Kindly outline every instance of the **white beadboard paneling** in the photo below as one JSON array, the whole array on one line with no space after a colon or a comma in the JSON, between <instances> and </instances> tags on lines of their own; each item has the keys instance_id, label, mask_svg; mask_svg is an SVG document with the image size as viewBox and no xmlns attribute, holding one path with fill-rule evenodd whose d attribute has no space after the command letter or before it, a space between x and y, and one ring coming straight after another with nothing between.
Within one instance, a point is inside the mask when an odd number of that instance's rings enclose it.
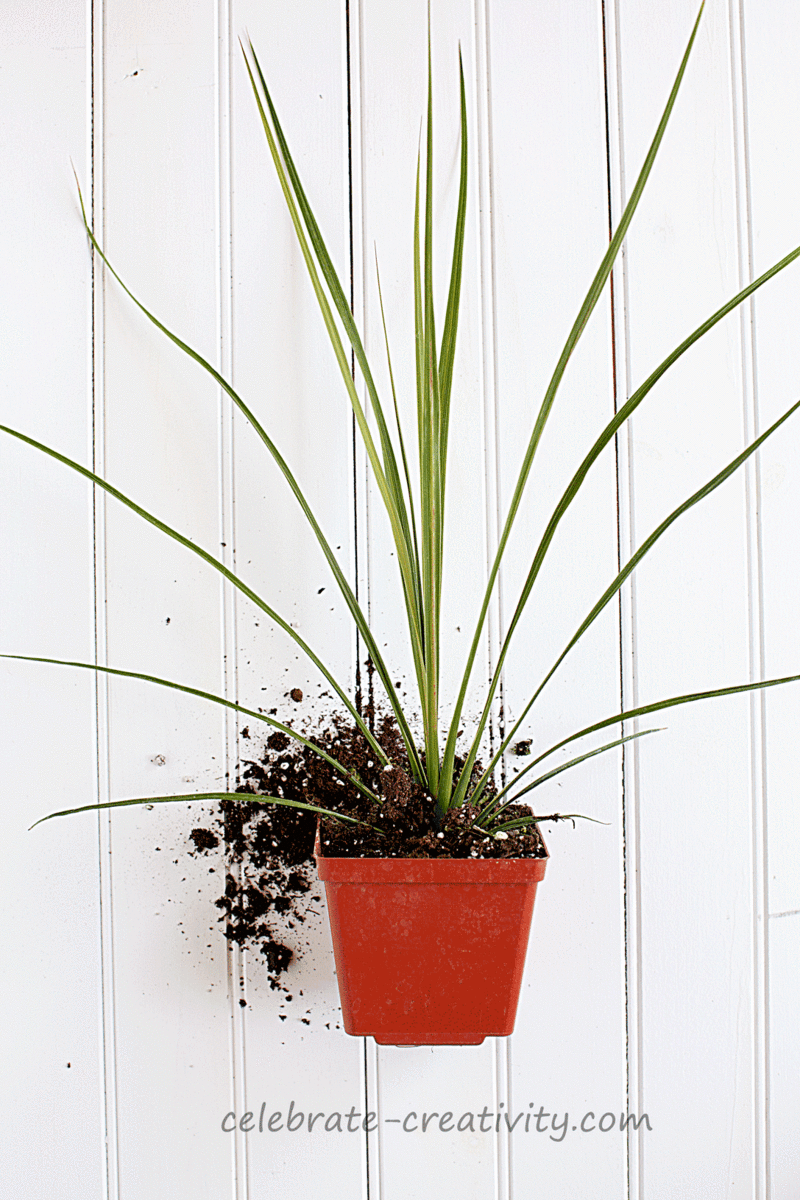
<instances>
[{"instance_id":1,"label":"white beadboard paneling","mask_svg":"<svg viewBox=\"0 0 800 1200\"><path fill-rule=\"evenodd\" d=\"M636 795L639 835L640 941L627 950L641 968L639 1029L641 1101L658 1131L640 1140L634 1195L672 1196L690 1180L707 1195L753 1194L763 1149L753 1072L759 1014L756 1000L751 847L759 797L751 785L749 703L746 696L670 711L662 722L669 730L641 746L637 755ZM628 241L626 308L628 386L635 386L678 341L737 290L739 261L729 14L726 4L708 4L673 120ZM741 473L672 529L637 572L634 596L635 699L639 702L749 679L749 652L745 482ZM640 544L657 522L741 449L745 422L740 325L734 318L717 328L673 369L634 416L630 442L633 544ZM654 12L624 2L618 5L625 169L629 191L696 15L690 2Z\"/></svg>"},{"instance_id":2,"label":"white beadboard paneling","mask_svg":"<svg viewBox=\"0 0 800 1200\"><path fill-rule=\"evenodd\" d=\"M345 570L350 568L353 529L351 427L347 398L278 182L238 44L231 63L233 106L233 358L235 383L285 457ZM260 954L252 954L245 963L244 1074L247 1109L287 1112L291 1100L301 1112L363 1112L363 1042L341 1031L338 993L323 898L316 917L287 935L299 953L286 978L292 1000L269 988ZM248 31L267 80L299 172L345 289L349 289L346 58L344 6L328 2L303 12L243 0L232 7L233 35ZM352 688L352 644L347 612L312 532L267 451L243 421L235 421L235 546L237 567L312 646L345 689ZM237 606L239 688L242 702L311 728L331 710L330 687L285 635L246 603ZM249 1177L252 1196L279 1194L290 1200L314 1194L325 1181L342 1196L360 1194L365 1149L363 1132L323 1132L318 1125L313 1132L283 1130L249 1136ZM253 758L264 739L250 722L251 740L241 742L242 758ZM297 705L287 695L298 686L305 696Z\"/></svg>"},{"instance_id":3,"label":"white beadboard paneling","mask_svg":"<svg viewBox=\"0 0 800 1200\"><path fill-rule=\"evenodd\" d=\"M488 1117L480 1133L479 1113L497 1112L493 1039L488 1039L479 1047L379 1047L377 1054L377 1109L380 1119L376 1176L377 1194L390 1200L407 1196L408 1200L421 1200L430 1194L431 1180L446 1193L477 1199L496 1194L498 1138ZM448 1113L455 1128L440 1130L438 1121ZM474 1114L475 1133L468 1130L465 1114Z\"/></svg>"},{"instance_id":4,"label":"white beadboard paneling","mask_svg":"<svg viewBox=\"0 0 800 1200\"><path fill-rule=\"evenodd\" d=\"M772 915L767 926L768 964L768 1112L771 1131L767 1166L771 1200L783 1200L796 1194L798 1173L795 1135L797 1094L798 916L800 905L800 877L796 849L800 828L798 823L796 734L800 701L796 686L774 691L766 700L766 910ZM798 83L790 49L798 34L798 14L792 5L744 5L753 262L754 274L800 241L797 207L799 180L793 157L785 148L797 142ZM764 668L767 676L795 670L800 658L796 614L798 610L798 458L800 427L793 418L761 451L759 501L761 543L763 551ZM800 278L792 266L755 303L757 415L763 429L798 397L797 319Z\"/></svg>"},{"instance_id":5,"label":"white beadboard paneling","mask_svg":"<svg viewBox=\"0 0 800 1200\"><path fill-rule=\"evenodd\" d=\"M98 1015L100 961L96 821L54 822L29 832L27 827L53 809L91 801L94 793L93 680L50 667L4 661L0 667L3 782L3 919L0 985L3 1037L2 1145L0 1191L11 1200L44 1200L56 1190L67 1200L101 1200L105 1168L99 1119L102 1110L103 1076ZM2 273L3 357L0 421L57 446L85 463L90 445L87 326L88 264L68 159L70 152L81 163L85 152L85 15L80 5L62 5L58 12L34 13L28 4L6 4L0 29L0 84L4 121L0 140L4 185L0 202L5 230ZM3 501L0 510L0 651L90 658L92 653L91 498L85 485L60 466L2 434L0 450Z\"/></svg>"},{"instance_id":6,"label":"white beadboard paneling","mask_svg":"<svg viewBox=\"0 0 800 1200\"><path fill-rule=\"evenodd\" d=\"M218 1126L230 1103L229 1007L226 998L226 950L212 903L223 887L221 872L187 858L193 813L169 807L126 811L111 818L115 1033L117 1092L120 1195L155 1198L189 1190L196 1196L223 1196L230 1187L232 1147ZM106 4L103 112L104 144L105 243L112 261L126 282L160 318L212 360L216 355L215 134L213 9L192 1L163 8L113 3ZM203 373L150 325L111 280L106 286L104 404L105 474L123 491L213 553L219 553L218 408L215 390ZM214 572L130 513L109 501L106 512L105 564L108 661L217 692L222 688L220 586ZM114 680L109 691L109 787L112 798L195 790L222 782L224 745L219 710L172 692Z\"/></svg>"},{"instance_id":7,"label":"white beadboard paneling","mask_svg":"<svg viewBox=\"0 0 800 1200\"><path fill-rule=\"evenodd\" d=\"M304 925L290 1002L269 990L259 963L229 953L215 921L221 862L185 853L199 811L173 806L26 827L49 809L89 802L108 785L113 798L220 784L236 760L236 722L207 705L131 681L111 681L94 750L95 684L91 674L6 662L3 680L5 862L3 1194L13 1197L171 1197L418 1196L741 1196L788 1200L796 1195L797 821L794 744L800 688L765 695L763 772L760 705L744 697L673 710L627 760L623 794L618 758L597 759L536 793L536 807L584 811L611 824L546 829L552 859L539 892L516 1035L475 1048L380 1048L342 1033L324 906ZM248 31L258 49L311 200L346 288L350 281L382 395L388 386L373 271L377 246L401 408L413 413L411 262L414 167L426 85L426 7L329 0L295 12L274 4L94 0L94 180L112 262L157 315L233 377L288 459L360 592L402 684L413 686L386 527L351 436L351 416L262 136L236 39ZM458 178L457 43L464 54L470 122L471 177L461 326L455 376L444 638L448 703L480 600L480 577L549 373L608 237L608 164L613 206L635 178L691 29L696 0L533 6L510 0L432 0L438 297L444 303ZM88 188L91 122L87 8L70 0L46 11L13 1L2 14L6 354L0 417L88 464L92 451L112 482L235 568L303 633L345 684L353 684L354 636L315 545L263 448L201 371L156 332L110 280L89 309L90 264L76 206L69 156ZM616 278L617 402L703 317L798 242L796 14L788 0L709 0L681 95ZM326 711L325 688L282 635L224 592L214 572L111 501L97 508L98 586L93 582L92 495L82 479L3 438L2 649L91 660L96 598L100 656L287 713L292 686L306 694L292 715L305 724ZM738 476L680 522L650 555L621 609L611 606L547 688L524 735L544 744L617 708L621 677L627 703L718 685L798 670L796 538L798 418L764 447L759 472ZM505 674L505 716L513 718L616 569L616 466L620 466L622 558L672 509L797 399L797 266L760 292L750 316L728 318L647 397L616 460L608 450L558 532ZM522 508L476 680L485 677L547 514L613 406L611 304L604 298L565 377ZM502 1111L569 1115L566 1136L404 1132L393 1120L410 1113ZM379 1133L222 1133L224 1113L287 1111L379 1112ZM571 1126L628 1108L648 1112L653 1129L630 1139ZM96 320L96 442L92 446L91 317Z\"/></svg>"},{"instance_id":8,"label":"white beadboard paneling","mask_svg":"<svg viewBox=\"0 0 800 1200\"><path fill-rule=\"evenodd\" d=\"M490 6L497 349L502 513L508 504L534 420L560 351L608 242L608 218L602 32L597 6L563 6L531 12L523 5ZM619 760L614 753L567 774L531 795L535 812L582 812L611 824L544 827L552 858L539 890L517 1029L510 1046L511 1111L548 1114L535 1132L511 1135L512 1195L523 1195L535 1180L536 1194L546 1198L579 1192L590 1175L604 1196L624 1193L625 1143L622 1135L575 1132L582 1115L625 1108L624 997ZM595 466L553 542L516 635L506 669L508 716L515 719L616 570L615 462L613 445ZM504 619L507 626L548 518L580 461L613 413L609 306L605 299L596 311L564 379L537 455L504 568ZM550 682L517 736L533 738L532 753L617 710L619 699L618 614L612 604ZM568 1113L569 1128L561 1140L552 1123L561 1126ZM527 760L508 756L511 770Z\"/></svg>"},{"instance_id":9,"label":"white beadboard paneling","mask_svg":"<svg viewBox=\"0 0 800 1200\"><path fill-rule=\"evenodd\" d=\"M798 979L798 962L800 958L800 913L784 917L775 916L770 922L770 1094L770 1164L769 1175L771 1200L792 1200L796 1196L800 1165L796 1135L797 1113L797 1081L800 1070L800 1037L798 1033L797 1011L800 998L800 983Z\"/></svg>"},{"instance_id":10,"label":"white beadboard paneling","mask_svg":"<svg viewBox=\"0 0 800 1200\"><path fill-rule=\"evenodd\" d=\"M756 274L800 242L796 203L800 184L791 155L785 152L797 133L798 82L789 54L777 52L776 28L786 29L781 41L790 44L798 33L798 13L769 3L761 8L747 7L745 17L753 227L753 268ZM763 541L766 669L769 675L795 669L799 654L796 614L798 608L797 533L798 488L797 449L800 442L800 423L792 419L761 451L761 524ZM800 689L788 688L772 693L767 704L769 761L768 773L770 909L775 912L800 906L800 874L793 848L800 833L796 792L796 758L788 751L797 721ZM762 428L770 424L798 398L797 296L800 289L800 272L794 265L759 295L755 308L759 416Z\"/></svg>"}]
</instances>

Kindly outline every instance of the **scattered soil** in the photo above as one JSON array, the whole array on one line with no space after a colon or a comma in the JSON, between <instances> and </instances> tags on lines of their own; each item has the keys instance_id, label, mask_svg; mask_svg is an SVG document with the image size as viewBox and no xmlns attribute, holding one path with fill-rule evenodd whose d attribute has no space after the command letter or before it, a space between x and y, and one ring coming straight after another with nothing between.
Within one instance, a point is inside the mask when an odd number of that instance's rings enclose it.
<instances>
[{"instance_id":1,"label":"scattered soil","mask_svg":"<svg viewBox=\"0 0 800 1200\"><path fill-rule=\"evenodd\" d=\"M286 934L304 923L310 903L319 902L321 898L312 855L317 820L311 813L282 806L265 806L227 798L220 803L210 827L192 829L190 837L198 854L208 853L222 843L225 849L225 892L215 902L228 941L263 955L270 987L286 992L282 978L294 956L293 948L285 944ZM292 767L288 764L282 775L291 775Z\"/></svg>"},{"instance_id":2,"label":"scattered soil","mask_svg":"<svg viewBox=\"0 0 800 1200\"><path fill-rule=\"evenodd\" d=\"M434 801L411 776L404 745L392 717L381 717L375 724L375 735L390 763L384 767L358 728L335 718L324 732L311 740L346 769L348 779L313 751L276 730L267 739L260 758L245 762L238 799L222 800L209 828L195 828L190 835L196 854L206 854L225 844L225 893L216 901L228 940L263 954L271 987L286 992L283 977L294 955L286 934L304 922L311 904L322 899L313 858L317 814L287 806L260 802L245 797L267 796L316 805L356 819L357 824L324 817L319 824L323 852L330 857L479 858L544 857L546 852L536 825L510 832L505 840L496 840L471 827L477 813L467 805L451 811L440 826L436 823ZM533 814L529 807L518 804L507 810L507 820ZM380 798L378 802L363 794L351 781L354 777ZM483 769L476 763L475 779Z\"/></svg>"},{"instance_id":3,"label":"scattered soil","mask_svg":"<svg viewBox=\"0 0 800 1200\"><path fill-rule=\"evenodd\" d=\"M198 828L192 831L191 838L195 845L196 850L202 851L206 851L214 849L219 845L219 837L210 829Z\"/></svg>"}]
</instances>

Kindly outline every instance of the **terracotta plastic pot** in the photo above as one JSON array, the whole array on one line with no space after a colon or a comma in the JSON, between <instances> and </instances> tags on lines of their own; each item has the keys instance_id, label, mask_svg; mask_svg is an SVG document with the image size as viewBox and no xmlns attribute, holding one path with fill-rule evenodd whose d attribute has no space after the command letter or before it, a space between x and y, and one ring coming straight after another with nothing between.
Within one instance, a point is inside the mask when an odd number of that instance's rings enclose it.
<instances>
[{"instance_id":1,"label":"terracotta plastic pot","mask_svg":"<svg viewBox=\"0 0 800 1200\"><path fill-rule=\"evenodd\" d=\"M345 1032L373 1036L380 1045L480 1044L486 1036L507 1036L513 1031L537 885L544 876L547 859L424 859L324 858L318 837L315 852L319 877L325 884Z\"/></svg>"}]
</instances>

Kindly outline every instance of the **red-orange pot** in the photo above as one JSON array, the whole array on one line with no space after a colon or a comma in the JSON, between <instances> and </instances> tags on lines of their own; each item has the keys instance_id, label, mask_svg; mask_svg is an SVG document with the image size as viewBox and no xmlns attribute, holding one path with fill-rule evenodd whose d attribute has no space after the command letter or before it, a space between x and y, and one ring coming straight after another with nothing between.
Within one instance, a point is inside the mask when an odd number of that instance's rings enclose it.
<instances>
[{"instance_id":1,"label":"red-orange pot","mask_svg":"<svg viewBox=\"0 0 800 1200\"><path fill-rule=\"evenodd\" d=\"M507 1036L513 1031L537 885L544 876L547 859L473 859L329 858L322 855L318 837L315 850L318 873L325 885L345 1031L351 1035L372 1035L380 1045L480 1044L486 1036Z\"/></svg>"}]
</instances>

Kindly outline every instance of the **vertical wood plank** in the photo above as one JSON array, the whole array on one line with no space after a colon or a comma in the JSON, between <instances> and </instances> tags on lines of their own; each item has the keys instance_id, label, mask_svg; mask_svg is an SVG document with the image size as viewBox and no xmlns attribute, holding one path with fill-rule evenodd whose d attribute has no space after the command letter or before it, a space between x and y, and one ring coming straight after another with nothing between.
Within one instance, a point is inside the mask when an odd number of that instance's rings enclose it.
<instances>
[{"instance_id":1,"label":"vertical wood plank","mask_svg":"<svg viewBox=\"0 0 800 1200\"><path fill-rule=\"evenodd\" d=\"M100 964L96 821L53 822L28 833L31 823L58 807L90 801L94 791L92 678L32 664L2 663L3 818L4 834L2 963L3 1105L0 1189L7 1197L45 1199L56 1187L65 1200L103 1197L105 1165L99 1128L103 1083L98 1005ZM51 444L84 463L90 451L88 262L68 157L84 168L87 141L86 22L83 6L69 3L41 14L22 2L4 5L0 36L3 136L0 140L4 185L0 201L5 229L1 305L4 316L2 422ZM3 652L85 658L92 656L91 499L84 484L63 468L3 434L0 444L0 474L3 480L0 531L0 648Z\"/></svg>"},{"instance_id":2,"label":"vertical wood plank","mask_svg":"<svg viewBox=\"0 0 800 1200\"><path fill-rule=\"evenodd\" d=\"M707 1194L752 1193L758 1168L758 1122L753 1107L758 1014L752 849L759 800L752 776L750 702L744 697L669 711L666 733L650 739L634 753L633 815L638 827L639 939L627 952L638 970L639 1024L631 1032L641 1056L632 1085L658 1132L639 1135L632 1177L632 1195L669 1196L688 1177ZM735 114L730 12L724 3L707 7L671 126L628 240L626 263L626 368L629 388L637 385L674 345L741 286ZM741 474L684 519L637 571L632 607L633 699L639 702L749 679L750 655L747 488ZM747 410L741 325L735 318L720 326L674 368L637 412L628 441L632 545L638 545L659 520L738 452L744 444ZM629 192L696 15L690 3L655 12L634 3L617 4L622 163ZM709 1103L707 1079L715 1079L713 1103Z\"/></svg>"},{"instance_id":3,"label":"vertical wood plank","mask_svg":"<svg viewBox=\"0 0 800 1200\"><path fill-rule=\"evenodd\" d=\"M800 904L800 873L794 851L800 831L796 800L796 735L800 698L794 686L765 696L766 766L765 911L762 915L768 949L767 1072L766 1118L770 1127L765 1194L777 1200L793 1195L797 1178L794 1126L796 1121L798 966L798 927ZM796 214L799 180L794 156L786 150L796 142L798 86L791 48L799 32L795 7L770 3L760 6L743 4L743 50L752 217L751 270L756 274L800 241ZM762 651L766 676L780 674L798 660L797 610L798 606L797 533L799 427L793 419L761 451L758 484L763 618ZM797 398L798 358L795 328L799 279L793 267L757 297L754 307L757 419L764 429Z\"/></svg>"},{"instance_id":4,"label":"vertical wood plank","mask_svg":"<svg viewBox=\"0 0 800 1200\"><path fill-rule=\"evenodd\" d=\"M232 57L233 271L233 367L235 383L286 458L339 560L349 575L353 533L351 431L347 398L278 182L239 49L235 41ZM249 1196L279 1194L289 1200L316 1194L323 1184L338 1195L357 1196L361 1191L366 1139L355 1120L343 1121L343 1132L324 1131L324 1121L292 1131L286 1127L290 1101L298 1112L364 1113L363 1042L343 1034L324 899L300 928L288 931L288 942L298 951L286 977L291 999L270 989L260 954L247 955L244 964L244 1084L247 1109L259 1113L266 1104L267 1128L249 1136ZM345 289L349 291L346 54L345 10L336 0L289 13L284 6L239 0L232 8L232 34L252 37L300 175ZM352 691L352 639L347 611L308 524L263 446L242 421L235 422L235 551L238 570L308 641L343 686ZM319 729L332 708L329 685L280 630L244 604L237 605L238 673L241 701L311 730ZM251 739L240 743L242 759L255 757L257 734L250 725ZM268 1117L279 1110L284 1116L269 1133ZM299 687L304 699L296 704L288 694Z\"/></svg>"},{"instance_id":5,"label":"vertical wood plank","mask_svg":"<svg viewBox=\"0 0 800 1200\"><path fill-rule=\"evenodd\" d=\"M190 1189L193 1195L220 1197L232 1188L231 1146L219 1125L231 1102L226 950L212 903L223 887L220 865L190 858L188 837L198 810L161 806L116 814L110 821L113 980L116 1084L120 1195L158 1197ZM215 225L215 68L213 8L189 1L156 11L146 4L105 5L104 180L106 246L112 261L136 294L169 326L213 361L218 345ZM215 554L220 552L217 396L208 379L138 313L116 285L107 281L105 300L104 455L106 476L127 494ZM106 644L107 661L219 692L222 683L220 584L213 572L129 513L108 502L105 518ZM109 687L108 734L109 788L112 798L202 789L224 781L223 723L216 708L144 685L121 686L115 680Z\"/></svg>"},{"instance_id":6,"label":"vertical wood plank","mask_svg":"<svg viewBox=\"0 0 800 1200\"><path fill-rule=\"evenodd\" d=\"M26 827L48 809L91 802L97 787L114 798L224 785L257 747L213 707L125 680L99 687L99 752L91 748L96 697L92 675L8 662L2 665L8 844L3 1013L9 1038L3 1192L18 1197L221 1197L365 1195L376 1197L626 1195L653 1200L685 1191L789 1200L795 1185L798 870L793 748L800 689L670 711L660 732L627 754L624 794L616 757L596 759L534 793L536 809L580 810L611 824L545 829L552 856L539 897L515 1038L474 1048L382 1049L343 1035L325 913L305 924L289 1000L270 991L257 958L229 953L215 920L222 864L186 854L198 811L173 806ZM377 244L401 409L414 413L411 235L418 122L425 105L426 4L327 3L288 13L275 4L95 2L96 193L111 261L158 316L232 376L295 469L330 540L352 571L404 689L413 686L385 521L352 442L349 410L264 143L235 37L249 31L261 57L307 189L346 288L350 280L381 393L389 396L373 263ZM477 612L486 565L548 374L608 238L608 183L616 216L651 137L696 13L690 0L664 7L623 0L556 7L455 0L432 4L439 300L444 299L458 180L457 43L464 53L471 135L471 194L454 402L444 633L446 710ZM3 63L7 327L2 418L86 463L93 452L112 482L235 568L302 631L345 684L353 685L354 637L314 543L261 447L202 373L153 329L110 280L97 295L97 438L91 443L89 264L67 161L89 158L85 10L69 3L43 15L13 2L3 17ZM700 320L799 240L797 230L795 11L784 0L709 0L684 87L616 278L617 403ZM97 507L98 588L92 586L92 499L83 480L3 439L2 650L92 660L96 598L100 655L114 665L155 672L315 725L329 709L325 688L281 635L222 590L213 572L110 501ZM634 702L797 669L797 430L792 422L763 449L760 468L732 480L667 536L551 682L524 730L535 751L593 719ZM616 460L609 447L559 530L503 677L503 718L513 719L617 567L617 500L623 560L659 520L796 399L796 269L791 269L679 363L642 406ZM614 405L611 306L602 301L570 366L540 449L474 679L484 683L549 511ZM222 1116L288 1110L379 1112L379 1132L222 1134ZM529 1132L443 1133L423 1113L530 1113ZM653 1131L579 1131L582 1117L647 1111Z\"/></svg>"},{"instance_id":7,"label":"vertical wood plank","mask_svg":"<svg viewBox=\"0 0 800 1200\"><path fill-rule=\"evenodd\" d=\"M493 218L496 252L497 404L500 445L500 512L504 518L539 407L564 342L609 239L602 31L599 6L586 4L533 11L525 5L490 5ZM602 1195L623 1195L626 1147L621 1133L580 1132L581 1118L625 1109L624 996L619 762L615 752L593 760L529 795L536 812L580 812L610 823L610 829L588 824L543 827L552 857L539 892L517 1029L510 1046L510 1112L525 1116L510 1138L513 1195L557 1196L579 1192L588 1177ZM555 537L518 630L506 668L507 721L515 720L617 568L615 459L613 444L593 469ZM563 381L537 454L503 571L503 624L507 628L546 522L578 464L613 413L609 305L601 301ZM532 754L617 709L619 698L618 612L610 605L563 664L520 729L519 740L532 738ZM590 746L579 743L542 766L540 773ZM509 771L525 766L526 759L508 755Z\"/></svg>"},{"instance_id":8,"label":"vertical wood plank","mask_svg":"<svg viewBox=\"0 0 800 1200\"><path fill-rule=\"evenodd\" d=\"M59 1175L64 1196L103 1195L104 1167L97 1124L102 1104L103 1080L98 1023L93 1012L99 993L100 949L97 934L97 833L92 821L67 829L56 822L29 834L26 827L62 801L78 803L94 791L93 692L90 677L6 662L3 667L4 786L7 860L4 872L4 908L15 915L3 934L3 1003L8 1104L4 1115L3 1188L8 1195L47 1196ZM68 155L83 165L87 125L85 13L73 5L40 21L19 4L4 12L2 42L5 125L3 215L8 231L3 283L6 323L3 420L86 461L90 444L88 396L88 262L73 195ZM91 503L85 487L66 471L3 436L2 650L91 658ZM39 534L31 554L31 529Z\"/></svg>"}]
</instances>

